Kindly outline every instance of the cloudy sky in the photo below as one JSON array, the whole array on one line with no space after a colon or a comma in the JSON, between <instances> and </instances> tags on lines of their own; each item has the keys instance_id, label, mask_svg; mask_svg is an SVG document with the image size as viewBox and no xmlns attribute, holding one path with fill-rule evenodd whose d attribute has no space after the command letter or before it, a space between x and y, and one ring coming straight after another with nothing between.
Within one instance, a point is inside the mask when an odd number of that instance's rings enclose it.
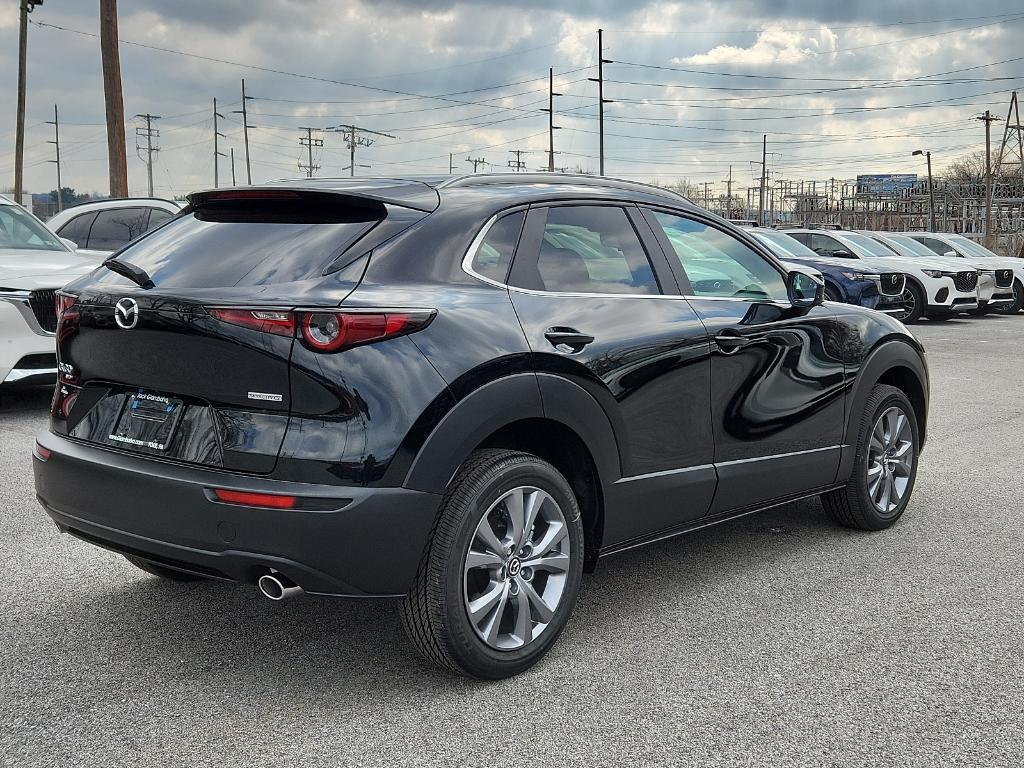
<instances>
[{"instance_id":1,"label":"cloudy sky","mask_svg":"<svg viewBox=\"0 0 1024 768\"><path fill-rule=\"evenodd\" d=\"M162 197L213 185L213 98L219 99L223 152L234 148L239 182L245 178L239 95L242 76L250 96L250 153L253 182L298 175L300 125L319 129L353 123L388 135L357 151L358 174L391 175L447 172L451 152L458 172L473 170L466 158L484 158L493 170L506 169L516 149L530 170L546 166L548 67L555 68L557 166L597 171L597 142L596 29L604 28L606 68L606 174L645 180L707 182L712 195L723 192L730 165L738 188L747 187L758 172L762 133L769 134L769 167L774 179L848 179L859 173L924 172L914 149L932 150L937 168L984 145L983 125L971 118L987 108L1004 117L1010 92L1024 81L1024 9L1018 0L826 3L801 0L686 2L531 0L216 0L122 0L120 11L121 60L129 145L129 180L132 194L145 194L145 166L135 153L135 113L162 115L154 185ZM51 139L53 104L60 105L64 184L84 191L107 191L104 115L96 0L48 0L30 16L29 38L26 187L41 192L55 186ZM6 125L0 124L0 187L12 184L17 53L17 0L2 0L0 19L0 101ZM344 175L349 156L341 133L316 131L318 175ZM230 182L230 163L221 159L221 182Z\"/></svg>"}]
</instances>

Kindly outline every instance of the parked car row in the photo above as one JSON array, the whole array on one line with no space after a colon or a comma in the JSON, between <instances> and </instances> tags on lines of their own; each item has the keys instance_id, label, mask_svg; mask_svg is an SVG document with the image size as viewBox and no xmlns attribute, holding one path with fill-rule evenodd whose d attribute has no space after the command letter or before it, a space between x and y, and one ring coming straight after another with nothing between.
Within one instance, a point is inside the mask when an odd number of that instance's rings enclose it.
<instances>
[{"instance_id":1,"label":"parked car row","mask_svg":"<svg viewBox=\"0 0 1024 768\"><path fill-rule=\"evenodd\" d=\"M856 304L892 314L907 324L925 318L941 322L962 312L977 315L993 312L1008 314L1019 312L1024 304L1024 260L1000 257L961 235L936 233L901 233L803 228L768 229L754 226L748 230L778 257L792 264L802 264L821 271L829 300Z\"/></svg>"}]
</instances>

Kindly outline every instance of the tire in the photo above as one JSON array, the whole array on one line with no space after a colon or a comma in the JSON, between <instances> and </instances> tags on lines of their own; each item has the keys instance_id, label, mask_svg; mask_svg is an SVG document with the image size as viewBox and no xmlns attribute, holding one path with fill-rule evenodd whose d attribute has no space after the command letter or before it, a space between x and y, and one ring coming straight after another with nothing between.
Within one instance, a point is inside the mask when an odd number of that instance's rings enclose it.
<instances>
[{"instance_id":1,"label":"tire","mask_svg":"<svg viewBox=\"0 0 1024 768\"><path fill-rule=\"evenodd\" d=\"M912 405L903 391L891 386L878 384L872 389L861 415L853 471L846 487L822 495L825 510L841 525L867 531L877 531L890 527L901 517L912 495L916 478L920 443L918 426ZM895 479L887 495L884 488L874 485L870 470L877 466L880 483L884 484L890 475ZM880 430L883 437L879 442L887 449L896 448L896 455L880 453L873 438ZM911 455L900 462L896 457L908 442ZM885 440L887 422L890 427L888 434L896 432L895 439L891 444ZM891 493L894 488L899 495L894 504ZM901 422L893 415L894 411L904 417L905 422ZM904 480L901 493L897 483ZM898 472L886 471L895 466ZM877 487L878 494L871 492Z\"/></svg>"},{"instance_id":2,"label":"tire","mask_svg":"<svg viewBox=\"0 0 1024 768\"><path fill-rule=\"evenodd\" d=\"M832 286L826 283L824 290L826 300L843 303L843 299L839 291Z\"/></svg>"},{"instance_id":3,"label":"tire","mask_svg":"<svg viewBox=\"0 0 1024 768\"><path fill-rule=\"evenodd\" d=\"M171 581L188 582L208 580L206 578L197 574L189 573L165 567L138 557L127 555L123 555L131 564L144 571L150 574Z\"/></svg>"},{"instance_id":4,"label":"tire","mask_svg":"<svg viewBox=\"0 0 1024 768\"><path fill-rule=\"evenodd\" d=\"M904 324L910 324L918 322L923 315L926 305L926 298L923 290L915 283L908 278L903 296L905 312L904 317L901 319Z\"/></svg>"},{"instance_id":5,"label":"tire","mask_svg":"<svg viewBox=\"0 0 1024 768\"><path fill-rule=\"evenodd\" d=\"M1020 280L1015 279L1013 285L1013 301L1010 303L1002 303L993 307L992 311L997 314L1010 315L1018 313L1024 305L1024 287Z\"/></svg>"},{"instance_id":6,"label":"tire","mask_svg":"<svg viewBox=\"0 0 1024 768\"><path fill-rule=\"evenodd\" d=\"M447 669L480 679L502 679L521 673L541 659L557 639L574 606L582 577L584 542L579 506L569 484L554 467L533 455L509 450L489 449L474 452L455 475L442 501L435 526L414 583L402 606L402 622L411 640L426 658ZM537 508L534 526L524 525L526 517L517 517L524 532L517 540L543 545L548 538L554 542L539 555L507 550L508 544L516 538L510 509L517 509L516 496L522 499L524 509ZM470 605L482 606L475 620L470 618ZM537 594L548 615L531 598ZM468 566L471 549L476 565Z\"/></svg>"}]
</instances>

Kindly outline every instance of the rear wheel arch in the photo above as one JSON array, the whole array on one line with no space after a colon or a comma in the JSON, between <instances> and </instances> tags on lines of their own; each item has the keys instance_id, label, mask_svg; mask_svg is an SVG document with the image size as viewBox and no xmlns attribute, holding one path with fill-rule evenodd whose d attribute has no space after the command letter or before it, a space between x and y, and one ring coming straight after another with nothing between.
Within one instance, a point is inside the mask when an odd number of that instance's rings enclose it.
<instances>
[{"instance_id":1,"label":"rear wheel arch","mask_svg":"<svg viewBox=\"0 0 1024 768\"><path fill-rule=\"evenodd\" d=\"M873 389L878 384L887 384L903 391L913 406L918 426L921 446L925 443L927 428L928 402L929 397L927 366L923 356L911 343L895 339L882 343L870 352L863 362L850 394L850 401L844 433L844 449L837 478L839 482L845 482L852 472L858 429L862 412Z\"/></svg>"}]
</instances>

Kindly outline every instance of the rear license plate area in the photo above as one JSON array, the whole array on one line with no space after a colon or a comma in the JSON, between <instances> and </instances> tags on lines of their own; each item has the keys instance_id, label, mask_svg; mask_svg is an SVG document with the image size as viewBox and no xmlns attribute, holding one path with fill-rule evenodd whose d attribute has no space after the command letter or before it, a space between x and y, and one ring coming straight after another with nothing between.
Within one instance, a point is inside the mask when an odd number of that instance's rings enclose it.
<instances>
[{"instance_id":1,"label":"rear license plate area","mask_svg":"<svg viewBox=\"0 0 1024 768\"><path fill-rule=\"evenodd\" d=\"M109 436L110 440L128 447L144 448L159 451L166 451L170 445L177 426L184 411L184 404L182 400L145 392L138 392L127 397L114 429Z\"/></svg>"}]
</instances>

